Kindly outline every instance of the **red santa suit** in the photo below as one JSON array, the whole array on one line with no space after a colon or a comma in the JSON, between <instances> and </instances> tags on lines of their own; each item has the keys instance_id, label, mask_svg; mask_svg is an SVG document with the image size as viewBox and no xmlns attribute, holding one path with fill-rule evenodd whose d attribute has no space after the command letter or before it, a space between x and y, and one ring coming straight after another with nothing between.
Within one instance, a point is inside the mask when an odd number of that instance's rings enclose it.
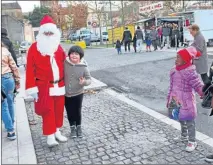
<instances>
[{"instance_id":1,"label":"red santa suit","mask_svg":"<svg viewBox=\"0 0 213 165\"><path fill-rule=\"evenodd\" d=\"M64 85L64 62L66 55L61 46L59 44L56 51L52 55L48 54L45 55L41 53L38 48L38 42L34 42L31 46L28 51L27 59L26 72L26 91L28 95L38 92L38 100L35 104L35 112L42 117L43 121L43 135L49 135L54 134L58 128L62 127L63 123L64 103L65 86ZM42 19L40 29L45 29L47 25L50 27L56 27L52 20L48 15ZM43 46L48 46L47 44ZM51 45L51 41L50 42Z\"/></svg>"}]
</instances>

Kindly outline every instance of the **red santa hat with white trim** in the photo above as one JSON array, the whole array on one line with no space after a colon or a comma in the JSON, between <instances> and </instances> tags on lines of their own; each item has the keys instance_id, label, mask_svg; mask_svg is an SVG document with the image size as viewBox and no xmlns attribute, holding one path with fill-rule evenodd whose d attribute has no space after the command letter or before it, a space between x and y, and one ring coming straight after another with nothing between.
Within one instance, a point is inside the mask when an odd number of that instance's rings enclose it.
<instances>
[{"instance_id":1,"label":"red santa hat with white trim","mask_svg":"<svg viewBox=\"0 0 213 165\"><path fill-rule=\"evenodd\" d=\"M57 29L57 27L53 20L49 15L45 15L40 22L40 27L39 31L43 33L46 32L50 32L55 33L55 32Z\"/></svg>"}]
</instances>

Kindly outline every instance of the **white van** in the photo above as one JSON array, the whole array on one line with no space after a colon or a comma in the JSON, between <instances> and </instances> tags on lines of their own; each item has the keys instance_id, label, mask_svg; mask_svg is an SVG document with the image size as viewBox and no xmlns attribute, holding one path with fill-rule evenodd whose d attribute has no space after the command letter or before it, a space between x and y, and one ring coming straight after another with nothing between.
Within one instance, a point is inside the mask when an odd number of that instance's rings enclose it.
<instances>
[{"instance_id":1,"label":"white van","mask_svg":"<svg viewBox=\"0 0 213 165\"><path fill-rule=\"evenodd\" d=\"M193 42L193 38L190 33L187 25L186 22L188 22L188 24L197 24L200 28L200 30L204 37L207 43L207 46L213 46L213 9L208 9L210 10L198 10L186 12L182 13L184 17L184 24L183 28L184 40L190 42L190 43Z\"/></svg>"}]
</instances>

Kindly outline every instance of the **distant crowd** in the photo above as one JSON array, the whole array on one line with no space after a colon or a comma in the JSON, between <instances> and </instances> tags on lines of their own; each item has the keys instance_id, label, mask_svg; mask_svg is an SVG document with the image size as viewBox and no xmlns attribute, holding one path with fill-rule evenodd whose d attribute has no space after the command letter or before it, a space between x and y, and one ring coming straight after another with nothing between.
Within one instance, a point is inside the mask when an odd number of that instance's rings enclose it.
<instances>
[{"instance_id":1,"label":"distant crowd","mask_svg":"<svg viewBox=\"0 0 213 165\"><path fill-rule=\"evenodd\" d=\"M142 44L145 43L146 45L146 52L151 52L151 45L153 46L154 50L154 51L158 50L158 46L161 50L165 46L168 48L175 47L179 48L179 43L181 43L181 46L184 46L183 32L183 28L181 25L180 29L177 24L173 23L163 23L159 26L153 26L149 29L151 30L145 29L144 30L144 34L140 26L138 26L135 32L133 37L128 27L125 27L125 29L123 33L123 37L121 41L118 39L116 42L116 47L118 54L121 54L121 47L124 43L124 46L125 52L130 51L130 46L132 41L133 42L133 46L135 53L137 52L141 52L142 50Z\"/></svg>"}]
</instances>

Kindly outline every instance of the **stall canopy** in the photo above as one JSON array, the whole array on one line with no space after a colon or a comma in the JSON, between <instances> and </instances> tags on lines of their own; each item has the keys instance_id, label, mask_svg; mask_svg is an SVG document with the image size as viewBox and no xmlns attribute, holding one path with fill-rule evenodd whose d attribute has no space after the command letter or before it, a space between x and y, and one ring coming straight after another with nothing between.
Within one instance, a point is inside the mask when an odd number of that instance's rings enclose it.
<instances>
[{"instance_id":1,"label":"stall canopy","mask_svg":"<svg viewBox=\"0 0 213 165\"><path fill-rule=\"evenodd\" d=\"M142 19L136 22L134 22L135 24L139 23L143 23L150 20L154 19L154 17L152 18Z\"/></svg>"}]
</instances>

